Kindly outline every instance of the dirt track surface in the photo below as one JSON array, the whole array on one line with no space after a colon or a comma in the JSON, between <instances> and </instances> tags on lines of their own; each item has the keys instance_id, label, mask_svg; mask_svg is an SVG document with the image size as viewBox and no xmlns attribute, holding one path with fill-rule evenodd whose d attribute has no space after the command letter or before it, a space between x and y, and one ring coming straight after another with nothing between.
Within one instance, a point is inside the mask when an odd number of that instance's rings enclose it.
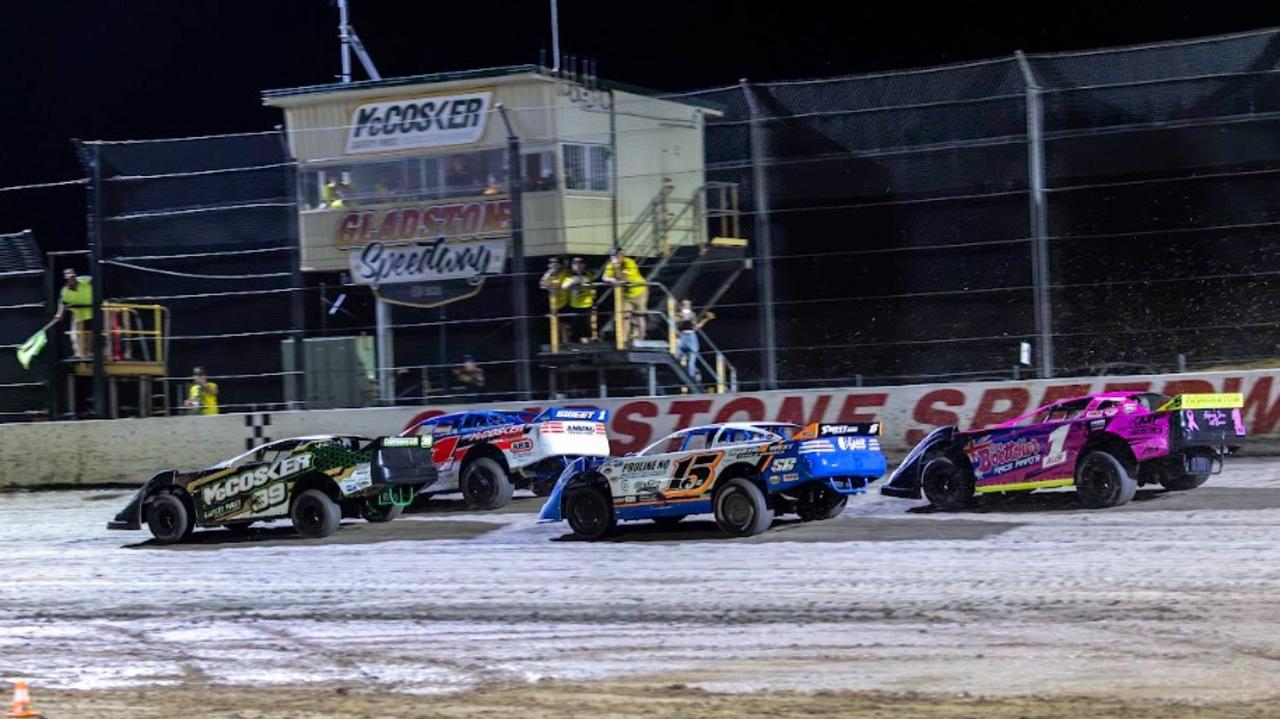
<instances>
[{"instance_id":1,"label":"dirt track surface","mask_svg":"<svg viewBox=\"0 0 1280 719\"><path fill-rule=\"evenodd\" d=\"M608 543L576 542L564 526L533 523L540 500L523 498L501 513L468 513L455 502L436 501L387 526L350 522L328 540L299 540L285 527L267 527L242 538L211 530L180 550L149 545L145 532L108 532L102 527L128 498L120 490L0 494L0 670L0 677L28 677L48 716L173 716L177 706L185 717L505 716L515 707L528 716L689 716L743 716L743 692L753 715L941 717L1255 717L1280 705L1280 461L1240 458L1202 488L1185 494L1145 490L1126 508L1087 512L1069 491L985 500L970 513L933 513L919 503L868 495L853 499L843 516L821 523L780 522L764 536L726 540L702 517L670 529L631 523Z\"/></svg>"}]
</instances>

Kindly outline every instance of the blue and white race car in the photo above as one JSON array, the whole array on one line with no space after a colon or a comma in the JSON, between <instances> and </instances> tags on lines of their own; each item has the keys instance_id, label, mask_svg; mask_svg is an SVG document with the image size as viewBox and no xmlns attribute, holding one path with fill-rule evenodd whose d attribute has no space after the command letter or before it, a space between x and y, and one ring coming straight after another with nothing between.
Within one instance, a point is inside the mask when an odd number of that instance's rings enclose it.
<instances>
[{"instance_id":1,"label":"blue and white race car","mask_svg":"<svg viewBox=\"0 0 1280 719\"><path fill-rule=\"evenodd\" d=\"M527 488L545 497L570 460L585 456L607 457L610 451L607 436L607 409L566 407L549 409L535 416L520 410L476 410L414 418L401 433L400 437L429 436L433 441L433 460L439 471L439 480L429 489L431 493L461 492L468 506L479 509L496 509L508 504L514 490Z\"/></svg>"},{"instance_id":2,"label":"blue and white race car","mask_svg":"<svg viewBox=\"0 0 1280 719\"><path fill-rule=\"evenodd\" d=\"M886 460L880 449L880 423L802 426L783 423L753 422L714 424L678 431L635 453L622 457L584 457L571 462L560 476L539 517L540 522L568 521L574 533L589 540L605 536L619 521L649 519L661 524L674 524L687 515L713 513L719 528L731 536L748 536L764 532L777 514L794 513L806 521L832 518L842 511L849 495L858 494L886 472Z\"/></svg>"}]
</instances>

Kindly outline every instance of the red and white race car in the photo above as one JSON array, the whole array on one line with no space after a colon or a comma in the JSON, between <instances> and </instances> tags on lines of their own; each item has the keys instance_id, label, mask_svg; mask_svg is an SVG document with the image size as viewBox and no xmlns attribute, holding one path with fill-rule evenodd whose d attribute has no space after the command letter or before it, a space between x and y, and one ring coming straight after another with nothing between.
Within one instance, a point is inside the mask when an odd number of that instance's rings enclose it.
<instances>
[{"instance_id":1,"label":"red and white race car","mask_svg":"<svg viewBox=\"0 0 1280 719\"><path fill-rule=\"evenodd\" d=\"M607 434L607 410L592 408L551 408L536 416L520 411L474 410L436 416L421 421L403 431L400 436L430 434L433 438L433 459L440 477L430 488L431 494L461 491L469 508L494 509L507 505L516 488L529 488L539 496L548 495L568 461L581 457L608 457L610 452Z\"/></svg>"}]
</instances>

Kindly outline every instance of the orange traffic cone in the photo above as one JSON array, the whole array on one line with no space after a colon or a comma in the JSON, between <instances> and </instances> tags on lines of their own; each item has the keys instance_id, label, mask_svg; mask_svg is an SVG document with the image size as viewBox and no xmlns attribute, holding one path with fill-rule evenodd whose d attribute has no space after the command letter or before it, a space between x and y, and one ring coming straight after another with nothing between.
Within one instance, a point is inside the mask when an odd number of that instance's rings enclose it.
<instances>
[{"instance_id":1,"label":"orange traffic cone","mask_svg":"<svg viewBox=\"0 0 1280 719\"><path fill-rule=\"evenodd\" d=\"M6 719L42 719L43 715L32 708L30 696L26 680L17 680L14 685L14 697L9 712L5 715Z\"/></svg>"}]
</instances>

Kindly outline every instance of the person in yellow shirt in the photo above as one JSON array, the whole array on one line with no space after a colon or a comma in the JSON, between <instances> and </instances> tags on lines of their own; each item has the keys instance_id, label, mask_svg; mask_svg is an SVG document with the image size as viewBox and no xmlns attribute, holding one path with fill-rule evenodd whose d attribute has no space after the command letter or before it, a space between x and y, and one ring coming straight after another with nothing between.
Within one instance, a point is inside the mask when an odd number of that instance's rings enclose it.
<instances>
[{"instance_id":1,"label":"person in yellow shirt","mask_svg":"<svg viewBox=\"0 0 1280 719\"><path fill-rule=\"evenodd\" d=\"M574 257L571 263L571 270L561 285L569 295L568 302L569 308L568 313L571 318L571 334L569 341L576 339L585 344L591 337L591 313L596 300L596 288L593 283L593 278L587 271L583 257Z\"/></svg>"},{"instance_id":2,"label":"person in yellow shirt","mask_svg":"<svg viewBox=\"0 0 1280 719\"><path fill-rule=\"evenodd\" d=\"M218 388L217 384L209 380L204 369L200 366L193 369L193 383L189 390L186 405L189 409L193 410L192 414L213 415L219 414L218 395Z\"/></svg>"},{"instance_id":3,"label":"person in yellow shirt","mask_svg":"<svg viewBox=\"0 0 1280 719\"><path fill-rule=\"evenodd\" d=\"M92 318L93 290L90 277L77 275L73 269L68 268L63 271L65 285L61 291L54 321L60 321L68 308L71 312L71 327L69 334L73 351L73 358L85 358L90 356L90 325Z\"/></svg>"},{"instance_id":4,"label":"person in yellow shirt","mask_svg":"<svg viewBox=\"0 0 1280 719\"><path fill-rule=\"evenodd\" d=\"M635 260L626 256L624 251L619 247L615 247L610 254L610 259L605 267L601 278L603 282L612 286L623 285L623 314L631 330L631 340L642 339L646 336L647 325L645 313L647 309L648 288Z\"/></svg>"},{"instance_id":5,"label":"person in yellow shirt","mask_svg":"<svg viewBox=\"0 0 1280 719\"><path fill-rule=\"evenodd\" d=\"M561 339L567 341L569 328L567 316L562 313L569 301L569 292L563 289L563 282L568 278L568 272L563 267L560 257L550 257L548 261L548 267L540 281L540 287L548 293L548 297L550 309L556 313L559 326L559 335Z\"/></svg>"}]
</instances>

